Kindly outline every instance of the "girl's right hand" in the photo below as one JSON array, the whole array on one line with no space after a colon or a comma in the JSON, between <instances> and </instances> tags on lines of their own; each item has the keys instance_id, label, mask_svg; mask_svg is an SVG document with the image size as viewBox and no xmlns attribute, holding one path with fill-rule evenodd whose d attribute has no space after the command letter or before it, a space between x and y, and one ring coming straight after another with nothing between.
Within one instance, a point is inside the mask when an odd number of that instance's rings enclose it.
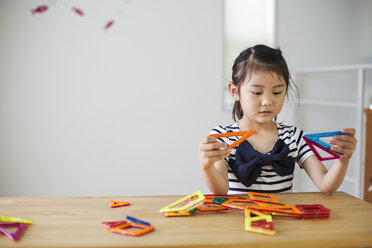
<instances>
[{"instance_id":1,"label":"girl's right hand","mask_svg":"<svg viewBox=\"0 0 372 248\"><path fill-rule=\"evenodd\" d=\"M202 169L207 169L214 165L214 163L227 157L230 155L231 149L226 149L227 145L227 144L223 142L219 142L215 137L207 136L200 142L199 155L199 159L200 165Z\"/></svg>"}]
</instances>

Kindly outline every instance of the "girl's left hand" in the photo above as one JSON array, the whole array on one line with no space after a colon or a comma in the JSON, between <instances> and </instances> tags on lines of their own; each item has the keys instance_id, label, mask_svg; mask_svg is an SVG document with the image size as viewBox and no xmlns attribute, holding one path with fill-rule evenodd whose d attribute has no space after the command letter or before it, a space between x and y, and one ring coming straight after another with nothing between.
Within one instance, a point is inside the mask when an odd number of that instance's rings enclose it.
<instances>
[{"instance_id":1,"label":"girl's left hand","mask_svg":"<svg viewBox=\"0 0 372 248\"><path fill-rule=\"evenodd\" d=\"M342 153L343 154L340 159L341 162L348 161L351 157L356 148L357 141L355 137L354 138L355 133L355 129L351 128L344 128L346 129L342 129L342 133L349 134L347 135L336 135L331 138L333 138L330 142L331 146L332 145L330 149L333 151Z\"/></svg>"}]
</instances>

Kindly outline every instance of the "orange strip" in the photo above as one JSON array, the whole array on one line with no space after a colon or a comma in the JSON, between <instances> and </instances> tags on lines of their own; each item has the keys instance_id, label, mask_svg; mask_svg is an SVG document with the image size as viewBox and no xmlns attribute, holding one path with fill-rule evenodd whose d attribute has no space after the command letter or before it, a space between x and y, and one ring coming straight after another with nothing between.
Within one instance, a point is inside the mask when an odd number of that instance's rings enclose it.
<instances>
[{"instance_id":1,"label":"orange strip","mask_svg":"<svg viewBox=\"0 0 372 248\"><path fill-rule=\"evenodd\" d=\"M216 138L225 137L240 136L242 137L227 147L227 149L229 149L233 148L238 145L257 132L256 130L252 130L248 131L232 132L225 133L215 134L208 135Z\"/></svg>"}]
</instances>

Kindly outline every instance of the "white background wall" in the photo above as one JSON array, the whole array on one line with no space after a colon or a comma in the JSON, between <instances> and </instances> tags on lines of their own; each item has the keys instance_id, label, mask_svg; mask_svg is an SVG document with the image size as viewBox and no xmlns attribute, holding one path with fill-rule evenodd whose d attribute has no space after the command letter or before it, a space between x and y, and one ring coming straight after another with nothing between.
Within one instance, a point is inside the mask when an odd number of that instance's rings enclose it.
<instances>
[{"instance_id":1,"label":"white background wall","mask_svg":"<svg viewBox=\"0 0 372 248\"><path fill-rule=\"evenodd\" d=\"M223 52L223 0L198 0L176 1L171 0L93 1L55 1L45 13L32 15L30 9L49 1L0 0L0 196L127 195L184 194L206 189L202 180L198 163L198 142L218 123L223 123L230 119L230 113L222 112ZM74 5L86 12L84 17L77 16L71 9ZM103 27L111 18L116 21L110 30L103 31Z\"/></svg>"},{"instance_id":2,"label":"white background wall","mask_svg":"<svg viewBox=\"0 0 372 248\"><path fill-rule=\"evenodd\" d=\"M223 112L223 0L197 0L177 1L171 0L81 1L51 1L50 9L43 14L31 16L30 9L46 1L0 0L0 196L148 195L155 194L186 194L200 189L204 192L208 192L201 178L198 162L198 147L200 139L218 124L231 123L230 112ZM371 0L329 0L325 1L287 0L277 0L277 43L282 49L292 70L308 66L359 63L371 62ZM85 17L77 16L71 9L73 5L86 11ZM103 31L104 24L112 18L116 21L110 30Z\"/></svg>"}]
</instances>

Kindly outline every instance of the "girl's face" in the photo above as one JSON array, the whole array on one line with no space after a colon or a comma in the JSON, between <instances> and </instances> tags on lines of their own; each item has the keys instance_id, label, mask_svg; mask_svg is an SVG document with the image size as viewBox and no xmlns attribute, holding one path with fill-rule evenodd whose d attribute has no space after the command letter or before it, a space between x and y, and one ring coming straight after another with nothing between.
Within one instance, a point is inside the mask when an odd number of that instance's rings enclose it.
<instances>
[{"instance_id":1,"label":"girl's face","mask_svg":"<svg viewBox=\"0 0 372 248\"><path fill-rule=\"evenodd\" d=\"M232 91L235 100L239 100L243 111L243 119L260 123L272 122L273 118L279 114L283 106L286 94L286 82L280 77L277 74L265 71L258 71L253 73L247 82L243 82L240 89L240 93L239 94L236 88L235 95ZM233 92L235 90L229 86Z\"/></svg>"}]
</instances>

